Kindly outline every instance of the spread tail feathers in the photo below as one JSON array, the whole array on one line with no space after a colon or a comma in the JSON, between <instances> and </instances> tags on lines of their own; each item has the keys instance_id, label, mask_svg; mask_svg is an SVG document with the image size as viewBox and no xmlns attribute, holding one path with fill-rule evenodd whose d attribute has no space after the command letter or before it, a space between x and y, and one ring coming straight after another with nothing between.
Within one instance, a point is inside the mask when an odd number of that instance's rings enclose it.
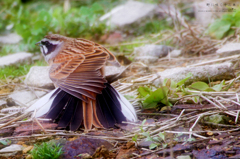
<instances>
[{"instance_id":1,"label":"spread tail feathers","mask_svg":"<svg viewBox=\"0 0 240 159\"><path fill-rule=\"evenodd\" d=\"M83 123L86 130L90 130L93 125L98 128L105 128L114 127L114 125L123 121L131 121L133 122L137 120L137 117L134 109L130 102L128 101L109 84L105 83L106 87L102 90L102 94L97 94L95 100L85 97L86 101L80 99L73 96L58 88L43 97L29 108L28 107L27 111L32 111L36 109L36 117L41 117L41 116L52 119L55 122L57 122L59 127L64 128L68 128L73 131L77 130Z\"/></svg>"}]
</instances>

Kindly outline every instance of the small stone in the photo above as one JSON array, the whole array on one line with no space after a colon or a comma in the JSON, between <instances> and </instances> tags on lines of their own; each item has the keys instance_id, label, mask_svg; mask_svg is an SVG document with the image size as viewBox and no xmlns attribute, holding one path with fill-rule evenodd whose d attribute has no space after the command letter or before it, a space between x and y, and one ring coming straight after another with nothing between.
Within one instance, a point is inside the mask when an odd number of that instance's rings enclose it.
<instances>
[{"instance_id":1,"label":"small stone","mask_svg":"<svg viewBox=\"0 0 240 159\"><path fill-rule=\"evenodd\" d=\"M6 99L7 105L8 106L17 106L18 105L12 98L8 98Z\"/></svg>"},{"instance_id":2,"label":"small stone","mask_svg":"<svg viewBox=\"0 0 240 159\"><path fill-rule=\"evenodd\" d=\"M154 142L152 141L145 141L145 139L143 140L141 140L138 145L139 146L144 148L148 148L149 150L149 146Z\"/></svg>"},{"instance_id":3,"label":"small stone","mask_svg":"<svg viewBox=\"0 0 240 159\"><path fill-rule=\"evenodd\" d=\"M23 148L23 152L24 154L28 152L33 149L33 146L30 146L26 147L24 150Z\"/></svg>"},{"instance_id":4,"label":"small stone","mask_svg":"<svg viewBox=\"0 0 240 159\"><path fill-rule=\"evenodd\" d=\"M230 43L223 45L223 46L215 52L218 54L220 54L224 56L228 56L238 54L240 53L240 43Z\"/></svg>"},{"instance_id":5,"label":"small stone","mask_svg":"<svg viewBox=\"0 0 240 159\"><path fill-rule=\"evenodd\" d=\"M107 25L112 26L124 27L124 26L132 24L137 22L147 17L150 17L154 15L156 7L156 5L147 3L144 3L136 1L127 1L127 3L118 6L114 8L109 12L104 15L100 18L100 21L107 20Z\"/></svg>"},{"instance_id":6,"label":"small stone","mask_svg":"<svg viewBox=\"0 0 240 159\"><path fill-rule=\"evenodd\" d=\"M176 159L191 159L191 156L187 155L180 155L182 156L177 156Z\"/></svg>"},{"instance_id":7,"label":"small stone","mask_svg":"<svg viewBox=\"0 0 240 159\"><path fill-rule=\"evenodd\" d=\"M159 58L167 56L170 51L172 51L173 48L169 46L161 45L155 45L149 44L147 45L146 45L139 47L134 48L134 55L135 53L138 57L141 56L151 56Z\"/></svg>"},{"instance_id":8,"label":"small stone","mask_svg":"<svg viewBox=\"0 0 240 159\"><path fill-rule=\"evenodd\" d=\"M16 44L22 40L22 37L17 34L13 33L11 33L9 34L4 36L0 36L0 43L9 44Z\"/></svg>"},{"instance_id":9,"label":"small stone","mask_svg":"<svg viewBox=\"0 0 240 159\"><path fill-rule=\"evenodd\" d=\"M150 64L154 63L158 61L158 57L152 56L138 56L140 57L135 57L135 58L136 61L140 61L146 64Z\"/></svg>"},{"instance_id":10,"label":"small stone","mask_svg":"<svg viewBox=\"0 0 240 159\"><path fill-rule=\"evenodd\" d=\"M26 105L29 105L27 104L38 97L36 96L40 97L44 95L45 94L46 94L45 92L41 91L35 91L34 90L35 94L31 91L26 90L23 90L19 91L15 91L11 94L8 97L13 99L15 102L20 104L21 106L21 102L22 103Z\"/></svg>"},{"instance_id":11,"label":"small stone","mask_svg":"<svg viewBox=\"0 0 240 159\"><path fill-rule=\"evenodd\" d=\"M11 54L6 56L0 57L0 67L8 66L10 65L14 65L28 61L31 61L31 57L34 56L30 53L24 52L18 52L20 53Z\"/></svg>"},{"instance_id":12,"label":"small stone","mask_svg":"<svg viewBox=\"0 0 240 159\"><path fill-rule=\"evenodd\" d=\"M13 144L0 150L1 155L3 153L8 153L22 151L24 147L21 145L15 144Z\"/></svg>"},{"instance_id":13,"label":"small stone","mask_svg":"<svg viewBox=\"0 0 240 159\"><path fill-rule=\"evenodd\" d=\"M175 58L180 56L181 54L181 50L174 50L170 52L170 57Z\"/></svg>"},{"instance_id":14,"label":"small stone","mask_svg":"<svg viewBox=\"0 0 240 159\"><path fill-rule=\"evenodd\" d=\"M53 89L55 88L53 83L51 79L49 77L49 71L50 67L48 66L33 66L28 73L24 82L26 84L30 86L38 87L40 88Z\"/></svg>"},{"instance_id":15,"label":"small stone","mask_svg":"<svg viewBox=\"0 0 240 159\"><path fill-rule=\"evenodd\" d=\"M64 154L63 154L61 158L66 159L74 158L74 157L79 155L80 154L88 153L90 156L94 154L95 152L100 146L104 145L105 148L109 150L114 146L107 141L102 139L97 139L85 137L79 137L79 138L73 141L68 141L63 147Z\"/></svg>"},{"instance_id":16,"label":"small stone","mask_svg":"<svg viewBox=\"0 0 240 159\"><path fill-rule=\"evenodd\" d=\"M122 77L122 75L126 69L126 67L124 66L119 67L113 66L105 66L105 74L106 78L110 83L116 80L121 77Z\"/></svg>"}]
</instances>

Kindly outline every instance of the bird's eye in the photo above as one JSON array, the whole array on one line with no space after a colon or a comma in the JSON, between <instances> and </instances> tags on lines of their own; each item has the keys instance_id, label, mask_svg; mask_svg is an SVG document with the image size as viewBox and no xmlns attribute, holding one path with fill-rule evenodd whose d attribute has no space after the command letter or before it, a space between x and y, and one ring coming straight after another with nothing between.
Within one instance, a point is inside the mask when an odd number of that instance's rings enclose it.
<instances>
[{"instance_id":1,"label":"bird's eye","mask_svg":"<svg viewBox=\"0 0 240 159\"><path fill-rule=\"evenodd\" d=\"M50 44L48 41L42 41L41 44L46 46Z\"/></svg>"}]
</instances>

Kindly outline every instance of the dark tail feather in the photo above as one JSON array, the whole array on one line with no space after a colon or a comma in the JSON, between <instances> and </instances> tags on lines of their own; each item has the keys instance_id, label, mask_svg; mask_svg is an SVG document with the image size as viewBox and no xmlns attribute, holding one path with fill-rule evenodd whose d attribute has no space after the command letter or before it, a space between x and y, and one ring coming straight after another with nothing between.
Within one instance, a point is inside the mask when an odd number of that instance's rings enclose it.
<instances>
[{"instance_id":1,"label":"dark tail feather","mask_svg":"<svg viewBox=\"0 0 240 159\"><path fill-rule=\"evenodd\" d=\"M57 119L59 115L63 109L65 105L66 105L68 101L71 96L72 95L70 95L67 93L63 91L62 91L58 93L53 102L49 111L46 116L46 118L51 118L53 120Z\"/></svg>"},{"instance_id":2,"label":"dark tail feather","mask_svg":"<svg viewBox=\"0 0 240 159\"><path fill-rule=\"evenodd\" d=\"M116 124L122 123L122 121L136 121L136 115L134 109L130 103L122 96L109 84L105 83L106 88L103 88L102 93L97 95L95 100L85 97L86 99L83 101L75 96L71 95L63 90L61 90L57 93L53 95L54 99L51 105L50 109L46 115L46 118L50 118L54 121L59 123L59 127L65 128L69 127L73 131L77 130L81 126L82 122L87 130L91 129L92 125L99 128L103 127L106 128L112 127Z\"/></svg>"},{"instance_id":3,"label":"dark tail feather","mask_svg":"<svg viewBox=\"0 0 240 159\"><path fill-rule=\"evenodd\" d=\"M73 117L70 124L70 130L73 131L77 130L80 126L83 120L83 114L82 101L80 100L78 100L78 103L76 105L76 109L74 113L73 112Z\"/></svg>"},{"instance_id":4,"label":"dark tail feather","mask_svg":"<svg viewBox=\"0 0 240 159\"><path fill-rule=\"evenodd\" d=\"M98 94L96 98L96 103L97 101L96 106L97 110L102 110L103 116L104 116L106 120L103 119L98 117L100 122L101 122L102 125L106 128L113 127L116 122L116 121L111 111L112 110L108 108L111 107L107 104L109 104L108 101L105 100L104 95L105 94Z\"/></svg>"},{"instance_id":5,"label":"dark tail feather","mask_svg":"<svg viewBox=\"0 0 240 159\"><path fill-rule=\"evenodd\" d=\"M72 118L72 116L74 113L77 105L78 99L74 97L70 97L70 99L66 106L64 110L65 110L64 113L61 118L58 125L59 127L63 127L64 128L68 126Z\"/></svg>"}]
</instances>

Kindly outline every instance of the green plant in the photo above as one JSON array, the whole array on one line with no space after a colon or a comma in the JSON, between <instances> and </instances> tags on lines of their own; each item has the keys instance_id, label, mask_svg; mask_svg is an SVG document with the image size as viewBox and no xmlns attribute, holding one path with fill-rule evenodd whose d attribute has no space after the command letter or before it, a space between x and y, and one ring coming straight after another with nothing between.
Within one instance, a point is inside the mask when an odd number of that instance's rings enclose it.
<instances>
[{"instance_id":1,"label":"green plant","mask_svg":"<svg viewBox=\"0 0 240 159\"><path fill-rule=\"evenodd\" d=\"M34 149L31 152L32 155L34 159L55 159L59 158L60 155L63 154L62 148L63 147L58 144L57 146L55 143L49 142L45 142L40 145L34 145Z\"/></svg>"},{"instance_id":2,"label":"green plant","mask_svg":"<svg viewBox=\"0 0 240 159\"><path fill-rule=\"evenodd\" d=\"M184 134L182 133L177 133L173 139L174 140L178 142L185 142L186 143L187 142L196 141L196 139L192 137L190 138L185 137L181 138L181 136Z\"/></svg>"},{"instance_id":3,"label":"green plant","mask_svg":"<svg viewBox=\"0 0 240 159\"><path fill-rule=\"evenodd\" d=\"M0 140L0 142L1 144L7 146L5 145L10 145L11 144L11 140L5 139L7 140Z\"/></svg>"},{"instance_id":4,"label":"green plant","mask_svg":"<svg viewBox=\"0 0 240 159\"><path fill-rule=\"evenodd\" d=\"M73 37L91 37L95 35L99 35L103 34L106 28L106 25L98 20L100 16L104 14L105 10L101 4L97 2L89 4L88 6L72 6L71 9L66 12L63 11L62 3L54 3L50 1L43 3L35 2L24 5L19 1L15 1L14 3L3 3L2 6L3 9L0 9L0 16L2 17L0 20L0 30L4 30L8 25L13 24L13 30L22 36L25 43L32 45L44 37L47 33L57 33Z\"/></svg>"},{"instance_id":5,"label":"green plant","mask_svg":"<svg viewBox=\"0 0 240 159\"><path fill-rule=\"evenodd\" d=\"M163 104L167 106L172 106L178 99L182 99L183 102L192 103L198 103L202 100L200 98L201 92L208 92L225 91L229 89L229 88L233 83L232 81L227 87L224 80L219 84L212 86L204 82L195 82L190 85L186 87L184 84L192 75L193 74L189 73L186 78L185 78L177 83L172 80L168 79L164 80L161 87L156 89L155 87L149 87L147 86L138 88L139 96L142 100L142 104L144 109L156 108L159 104ZM185 96L186 96L184 99L181 98Z\"/></svg>"},{"instance_id":6,"label":"green plant","mask_svg":"<svg viewBox=\"0 0 240 159\"><path fill-rule=\"evenodd\" d=\"M10 77L14 78L20 76L26 75L29 71L32 66L43 66L48 64L46 62L42 60L43 61L38 61L34 63L30 64L23 64L17 65L5 66L5 67L0 69L0 79L5 79L6 77Z\"/></svg>"},{"instance_id":7,"label":"green plant","mask_svg":"<svg viewBox=\"0 0 240 159\"><path fill-rule=\"evenodd\" d=\"M221 18L216 20L209 26L208 31L209 35L218 39L220 39L226 36L234 34L235 31L231 28L234 27L240 27L240 9L237 9L235 13L232 7L230 10L231 11L233 12L226 14L222 15L222 17Z\"/></svg>"},{"instance_id":8,"label":"green plant","mask_svg":"<svg viewBox=\"0 0 240 159\"><path fill-rule=\"evenodd\" d=\"M153 149L160 146L163 148L167 147L167 144L165 140L165 134L160 132L157 136L152 137L149 132L146 132L143 128L144 125L146 121L146 119L144 119L139 127L140 131L139 135L137 132L132 138L132 142L133 140L136 144L139 138L145 138L145 141L149 141L153 142L149 145L149 149Z\"/></svg>"}]
</instances>

